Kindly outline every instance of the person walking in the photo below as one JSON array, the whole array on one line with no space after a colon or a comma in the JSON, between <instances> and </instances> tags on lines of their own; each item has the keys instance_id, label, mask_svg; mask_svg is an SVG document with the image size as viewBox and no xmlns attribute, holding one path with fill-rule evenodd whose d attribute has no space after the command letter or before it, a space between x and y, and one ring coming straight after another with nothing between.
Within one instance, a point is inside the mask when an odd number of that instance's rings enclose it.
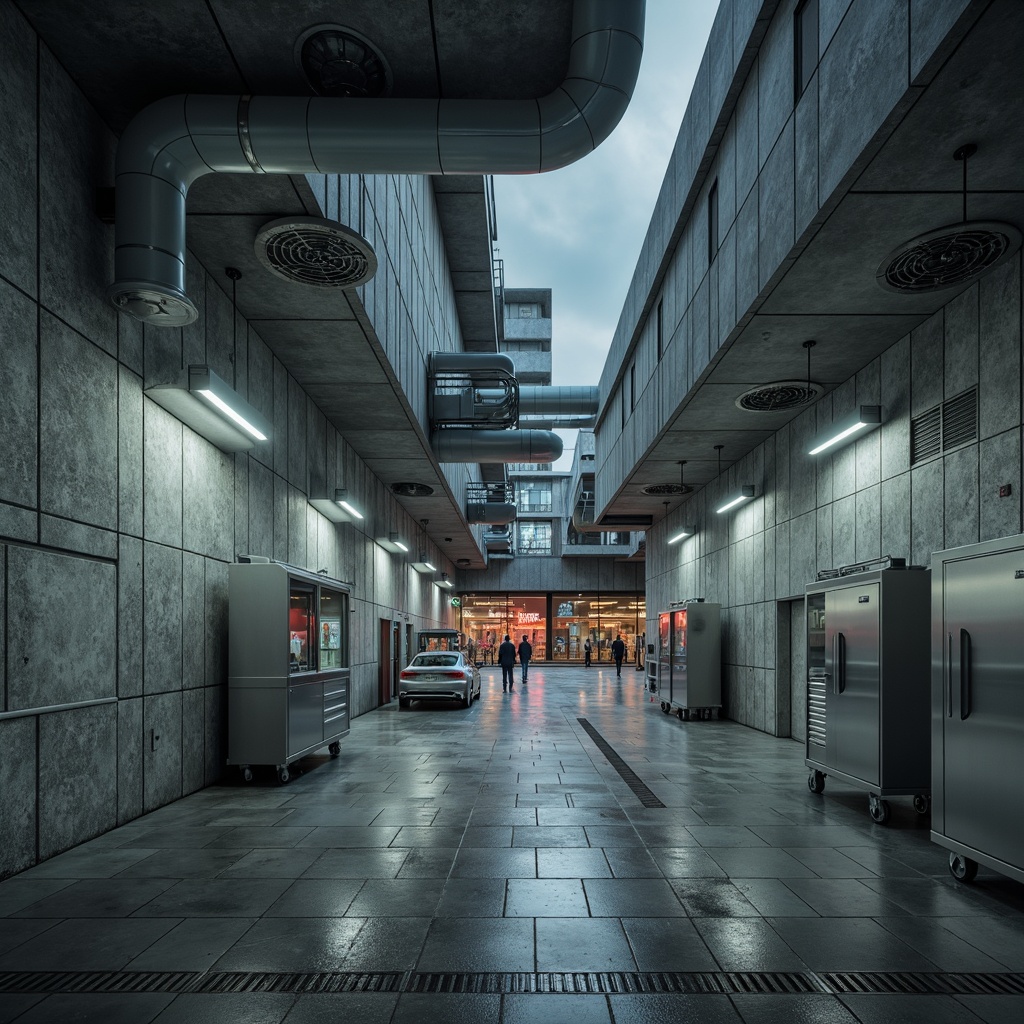
<instances>
[{"instance_id":1,"label":"person walking","mask_svg":"<svg viewBox=\"0 0 1024 1024\"><path fill-rule=\"evenodd\" d=\"M521 677L523 686L527 684L528 667L532 654L532 647L526 635L524 635L521 642L518 647L518 654L521 667Z\"/></svg>"},{"instance_id":2,"label":"person walking","mask_svg":"<svg viewBox=\"0 0 1024 1024\"><path fill-rule=\"evenodd\" d=\"M585 667L591 667L592 645L589 636L584 643L584 655Z\"/></svg>"},{"instance_id":3,"label":"person walking","mask_svg":"<svg viewBox=\"0 0 1024 1024\"><path fill-rule=\"evenodd\" d=\"M621 677L621 669L623 660L625 656L625 644L620 633L612 643L611 647L611 651L615 664L617 677Z\"/></svg>"},{"instance_id":4,"label":"person walking","mask_svg":"<svg viewBox=\"0 0 1024 1024\"><path fill-rule=\"evenodd\" d=\"M498 650L498 661L502 671L502 684L503 692L513 690L513 672L516 656L516 647L511 643L509 635L505 634L504 639Z\"/></svg>"}]
</instances>

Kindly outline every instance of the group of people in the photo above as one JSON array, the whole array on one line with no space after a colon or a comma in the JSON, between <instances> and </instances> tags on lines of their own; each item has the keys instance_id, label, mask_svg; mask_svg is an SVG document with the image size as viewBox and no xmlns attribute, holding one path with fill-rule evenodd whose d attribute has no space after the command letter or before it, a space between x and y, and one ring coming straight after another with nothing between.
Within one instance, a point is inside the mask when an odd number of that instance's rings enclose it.
<instances>
[{"instance_id":1,"label":"group of people","mask_svg":"<svg viewBox=\"0 0 1024 1024\"><path fill-rule=\"evenodd\" d=\"M504 639L498 650L498 661L502 671L502 692L513 691L513 670L518 656L522 672L521 680L523 685L527 684L529 663L532 657L532 647L525 634L517 649L510 639L509 634L505 634ZM617 677L621 677L622 664L626 653L626 645L620 633L611 644L611 652L615 665ZM584 644L584 667L591 667L592 645L588 636Z\"/></svg>"},{"instance_id":2,"label":"group of people","mask_svg":"<svg viewBox=\"0 0 1024 1024\"><path fill-rule=\"evenodd\" d=\"M513 671L518 653L522 673L521 682L525 686L528 680L528 668L532 655L532 647L526 635L523 636L517 652L515 645L511 642L509 634L505 634L504 639L498 650L498 661L502 671L502 688L504 692L513 690Z\"/></svg>"}]
</instances>

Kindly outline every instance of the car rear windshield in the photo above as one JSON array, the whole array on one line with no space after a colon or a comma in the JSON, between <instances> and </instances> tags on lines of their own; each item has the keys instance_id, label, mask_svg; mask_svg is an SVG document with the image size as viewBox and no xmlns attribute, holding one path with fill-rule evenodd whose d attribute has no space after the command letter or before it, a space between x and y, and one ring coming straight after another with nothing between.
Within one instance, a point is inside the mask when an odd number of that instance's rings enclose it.
<instances>
[{"instance_id":1,"label":"car rear windshield","mask_svg":"<svg viewBox=\"0 0 1024 1024\"><path fill-rule=\"evenodd\" d=\"M459 663L459 655L448 653L430 653L417 655L413 660L412 664L418 667L430 667L453 666Z\"/></svg>"}]
</instances>

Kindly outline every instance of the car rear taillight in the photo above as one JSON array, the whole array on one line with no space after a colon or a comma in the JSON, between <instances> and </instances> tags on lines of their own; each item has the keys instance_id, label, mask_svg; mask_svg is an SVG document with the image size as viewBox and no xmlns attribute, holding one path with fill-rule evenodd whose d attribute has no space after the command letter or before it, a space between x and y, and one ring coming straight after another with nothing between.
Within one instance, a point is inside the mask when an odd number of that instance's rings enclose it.
<instances>
[{"instance_id":1,"label":"car rear taillight","mask_svg":"<svg viewBox=\"0 0 1024 1024\"><path fill-rule=\"evenodd\" d=\"M399 674L401 679L408 679L415 678L416 673L408 671L403 671Z\"/></svg>"},{"instance_id":2,"label":"car rear taillight","mask_svg":"<svg viewBox=\"0 0 1024 1024\"><path fill-rule=\"evenodd\" d=\"M466 677L465 673L460 671L450 671L442 673L444 678L461 679L465 679Z\"/></svg>"}]
</instances>

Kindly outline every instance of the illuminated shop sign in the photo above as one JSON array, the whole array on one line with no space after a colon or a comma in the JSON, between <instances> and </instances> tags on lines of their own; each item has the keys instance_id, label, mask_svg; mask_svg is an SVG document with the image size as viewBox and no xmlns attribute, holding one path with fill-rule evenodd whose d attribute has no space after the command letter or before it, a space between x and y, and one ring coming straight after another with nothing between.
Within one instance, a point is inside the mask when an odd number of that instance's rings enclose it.
<instances>
[{"instance_id":1,"label":"illuminated shop sign","mask_svg":"<svg viewBox=\"0 0 1024 1024\"><path fill-rule=\"evenodd\" d=\"M574 606L572 602L563 602L558 605L557 613L557 617L574 617Z\"/></svg>"},{"instance_id":2,"label":"illuminated shop sign","mask_svg":"<svg viewBox=\"0 0 1024 1024\"><path fill-rule=\"evenodd\" d=\"M534 624L542 621L542 617L541 613L521 611L518 614L518 621L519 625Z\"/></svg>"}]
</instances>

